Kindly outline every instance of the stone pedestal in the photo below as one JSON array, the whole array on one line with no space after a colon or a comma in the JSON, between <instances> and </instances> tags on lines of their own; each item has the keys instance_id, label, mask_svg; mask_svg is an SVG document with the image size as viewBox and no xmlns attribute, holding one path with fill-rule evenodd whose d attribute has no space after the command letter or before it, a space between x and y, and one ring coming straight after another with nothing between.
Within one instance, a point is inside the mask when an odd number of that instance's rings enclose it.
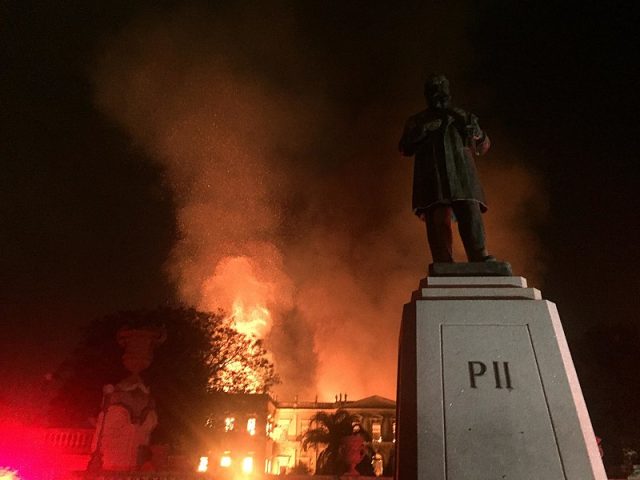
<instances>
[{"instance_id":1,"label":"stone pedestal","mask_svg":"<svg viewBox=\"0 0 640 480\"><path fill-rule=\"evenodd\" d=\"M398 384L397 455L397 480L606 480L595 437L557 311L553 303L543 300L539 291L528 287L524 278L510 276L441 277L425 278L409 304L405 305L401 329Z\"/></svg>"}]
</instances>

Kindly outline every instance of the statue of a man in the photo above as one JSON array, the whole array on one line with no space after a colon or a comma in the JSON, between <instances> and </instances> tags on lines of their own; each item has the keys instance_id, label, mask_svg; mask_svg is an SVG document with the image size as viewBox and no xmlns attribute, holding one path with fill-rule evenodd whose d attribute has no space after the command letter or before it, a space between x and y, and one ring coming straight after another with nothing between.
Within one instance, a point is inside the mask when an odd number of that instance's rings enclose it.
<instances>
[{"instance_id":1,"label":"statue of a man","mask_svg":"<svg viewBox=\"0 0 640 480\"><path fill-rule=\"evenodd\" d=\"M451 220L454 213L469 262L495 261L494 257L488 255L485 243L485 233L481 214L487 209L483 191L475 168L474 155L483 155L490 147L489 137L481 130L476 116L463 110L450 106L449 80L443 75L434 75L426 81L424 90L428 108L410 117L407 122L398 147L404 156L414 156L413 203L414 212L426 223L428 241L434 262L453 262Z\"/></svg>"}]
</instances>

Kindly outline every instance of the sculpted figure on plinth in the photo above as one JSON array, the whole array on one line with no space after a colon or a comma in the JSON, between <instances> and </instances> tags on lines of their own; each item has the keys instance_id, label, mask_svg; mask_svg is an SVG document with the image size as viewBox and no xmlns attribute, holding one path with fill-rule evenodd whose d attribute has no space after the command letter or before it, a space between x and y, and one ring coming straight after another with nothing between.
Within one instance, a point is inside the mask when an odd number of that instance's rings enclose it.
<instances>
[{"instance_id":1,"label":"sculpted figure on plinth","mask_svg":"<svg viewBox=\"0 0 640 480\"><path fill-rule=\"evenodd\" d=\"M154 349L167 338L164 328L153 325L123 326L117 333L117 341L124 351L122 358L123 365L131 374L115 385L106 385L103 390L103 401L102 410L98 417L96 430L92 444L93 453L87 469L89 472L112 471L131 471L139 467L142 458L141 454L149 445L150 435L158 423L154 398L140 376L141 372L148 368L152 362Z\"/></svg>"},{"instance_id":2,"label":"sculpted figure on plinth","mask_svg":"<svg viewBox=\"0 0 640 480\"><path fill-rule=\"evenodd\" d=\"M452 246L452 214L457 219L459 231L469 262L484 262L496 260L487 253L482 215L487 209L485 198L476 170L474 157L485 154L490 146L489 136L480 128L477 116L452 106L448 79L443 75L434 75L426 81L424 91L428 108L408 118L398 149L406 156L414 156L413 210L426 224L428 241L434 263L453 263Z\"/></svg>"}]
</instances>

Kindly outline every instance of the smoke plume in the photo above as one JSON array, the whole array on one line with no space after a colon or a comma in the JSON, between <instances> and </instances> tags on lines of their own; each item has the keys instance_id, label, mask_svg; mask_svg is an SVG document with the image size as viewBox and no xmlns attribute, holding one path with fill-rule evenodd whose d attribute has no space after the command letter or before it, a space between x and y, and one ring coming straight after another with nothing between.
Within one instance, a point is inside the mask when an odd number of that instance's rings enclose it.
<instances>
[{"instance_id":1,"label":"smoke plume","mask_svg":"<svg viewBox=\"0 0 640 480\"><path fill-rule=\"evenodd\" d=\"M107 43L94 71L97 106L122 126L132 139L165 167L167 184L175 196L180 237L166 266L182 301L205 310L223 309L236 318L238 328L265 338L284 383L278 392L282 398L319 396L324 400L346 391L351 399L373 394L395 397L397 332L403 304L408 301L429 263L423 224L410 213L411 161L397 155L396 146L404 118L422 107L411 88L401 74L389 82L388 93L363 102L335 93L350 81L321 46L314 48L292 15L269 16L269 29L262 24L263 9L246 16L230 11L216 16L202 9L147 16L147 20L134 22ZM540 219L540 181L515 161L504 145L502 152L479 166L492 207L486 218L491 253L511 261L516 272L538 281L542 270L531 214ZM402 92L405 97L394 99L393 92Z\"/></svg>"}]
</instances>

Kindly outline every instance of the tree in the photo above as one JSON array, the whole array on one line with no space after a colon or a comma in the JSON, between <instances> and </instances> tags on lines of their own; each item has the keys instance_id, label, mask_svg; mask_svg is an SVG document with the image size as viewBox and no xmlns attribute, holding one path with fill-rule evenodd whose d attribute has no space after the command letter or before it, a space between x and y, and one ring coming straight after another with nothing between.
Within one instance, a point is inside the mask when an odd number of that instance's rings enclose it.
<instances>
[{"instance_id":1,"label":"tree","mask_svg":"<svg viewBox=\"0 0 640 480\"><path fill-rule=\"evenodd\" d=\"M311 417L308 430L302 435L302 445L305 450L310 446L319 447L326 446L317 458L316 467L316 474L323 475L340 475L347 469L340 456L340 446L342 438L349 435L358 434L362 435L366 441L370 441L372 436L360 426L357 416L344 409L339 409L333 414L322 411Z\"/></svg>"},{"instance_id":2,"label":"tree","mask_svg":"<svg viewBox=\"0 0 640 480\"><path fill-rule=\"evenodd\" d=\"M233 393L265 393L279 381L261 341L237 332L222 312L215 313L201 312L191 308L180 307L151 310L122 312L98 319L89 326L84 339L55 375L60 385L58 395L52 400L49 411L49 424L64 426L90 426L90 418L95 418L100 410L102 386L109 383L115 384L127 376L121 361L122 352L116 341L116 333L121 327L160 326L167 330L167 339L155 352L153 364L141 374L155 396L160 423L154 434L154 442L171 444L177 447L191 443L201 436L208 416L214 407L211 392L223 391Z\"/></svg>"},{"instance_id":3,"label":"tree","mask_svg":"<svg viewBox=\"0 0 640 480\"><path fill-rule=\"evenodd\" d=\"M211 340L211 347L206 355L205 360L209 368L209 378L208 387L211 391L233 393L267 393L275 384L279 383L279 379L270 360L261 340L248 336L237 331L232 325L232 321L219 314L215 323L205 319L203 326Z\"/></svg>"}]
</instances>

